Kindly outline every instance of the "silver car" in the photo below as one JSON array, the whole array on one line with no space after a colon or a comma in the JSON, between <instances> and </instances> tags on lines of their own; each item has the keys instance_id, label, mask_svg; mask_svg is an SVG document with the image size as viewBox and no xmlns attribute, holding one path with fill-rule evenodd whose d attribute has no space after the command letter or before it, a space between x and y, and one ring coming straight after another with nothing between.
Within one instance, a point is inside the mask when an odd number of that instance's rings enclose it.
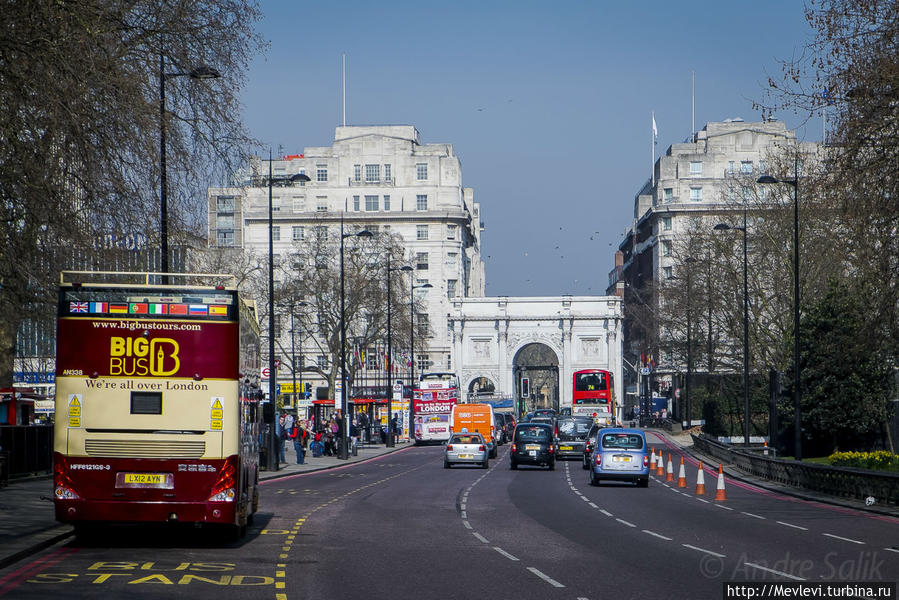
<instances>
[{"instance_id":1,"label":"silver car","mask_svg":"<svg viewBox=\"0 0 899 600\"><path fill-rule=\"evenodd\" d=\"M488 469L488 449L482 436L478 433L470 433L464 432L460 433L452 434L445 446L444 461L444 468L449 468L454 464L475 464Z\"/></svg>"}]
</instances>

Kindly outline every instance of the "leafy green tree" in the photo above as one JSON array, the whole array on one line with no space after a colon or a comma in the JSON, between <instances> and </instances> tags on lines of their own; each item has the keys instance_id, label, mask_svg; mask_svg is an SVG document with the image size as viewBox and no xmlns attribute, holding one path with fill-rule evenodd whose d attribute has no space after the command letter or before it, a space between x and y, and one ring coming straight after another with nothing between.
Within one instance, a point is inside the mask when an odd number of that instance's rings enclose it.
<instances>
[{"instance_id":1,"label":"leafy green tree","mask_svg":"<svg viewBox=\"0 0 899 600\"><path fill-rule=\"evenodd\" d=\"M824 296L810 306L802 320L801 333L803 404L802 409L803 435L819 452L828 453L834 449L849 450L870 444L888 418L891 367L880 325L872 320L865 294L850 282L832 280ZM784 412L791 412L791 405Z\"/></svg>"}]
</instances>

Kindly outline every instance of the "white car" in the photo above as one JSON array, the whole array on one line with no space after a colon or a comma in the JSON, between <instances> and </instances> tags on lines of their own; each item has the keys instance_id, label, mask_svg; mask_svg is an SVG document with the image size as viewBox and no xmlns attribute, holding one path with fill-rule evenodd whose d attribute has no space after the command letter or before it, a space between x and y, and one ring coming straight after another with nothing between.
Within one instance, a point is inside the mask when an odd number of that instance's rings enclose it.
<instances>
[{"instance_id":1,"label":"white car","mask_svg":"<svg viewBox=\"0 0 899 600\"><path fill-rule=\"evenodd\" d=\"M444 468L449 468L454 464L475 464L484 468L488 468L488 450L483 438L479 433L470 433L465 432L453 434L447 442L445 447Z\"/></svg>"}]
</instances>

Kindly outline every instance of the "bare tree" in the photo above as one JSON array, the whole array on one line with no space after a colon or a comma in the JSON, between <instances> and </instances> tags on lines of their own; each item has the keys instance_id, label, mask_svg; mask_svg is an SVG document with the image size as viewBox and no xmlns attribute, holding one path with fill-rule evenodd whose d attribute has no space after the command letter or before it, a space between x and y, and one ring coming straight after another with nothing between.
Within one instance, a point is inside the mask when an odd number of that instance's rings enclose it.
<instances>
[{"instance_id":1,"label":"bare tree","mask_svg":"<svg viewBox=\"0 0 899 600\"><path fill-rule=\"evenodd\" d=\"M238 118L238 97L250 59L263 45L252 27L261 15L254 3L242 0L94 0L51 2L4 2L0 24L0 197L2 201L0 267L0 386L11 384L16 331L22 319L41 315L42 307L52 301L52 290L60 268L103 266L109 264L98 243L105 235L122 237L137 231L158 247L160 127L166 126L173 237L203 219L201 193L211 172L242 152L248 141ZM189 73L200 65L211 65L223 75L222 80L189 82L190 78L173 75ZM160 83L167 79L166 111L160 111Z\"/></svg>"}]
</instances>

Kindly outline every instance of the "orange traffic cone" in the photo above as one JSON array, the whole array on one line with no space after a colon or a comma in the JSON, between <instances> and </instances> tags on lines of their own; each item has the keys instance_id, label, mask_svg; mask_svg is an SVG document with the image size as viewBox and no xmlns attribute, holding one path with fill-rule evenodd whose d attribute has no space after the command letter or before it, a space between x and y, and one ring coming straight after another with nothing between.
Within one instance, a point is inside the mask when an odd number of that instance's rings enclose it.
<instances>
[{"instance_id":1,"label":"orange traffic cone","mask_svg":"<svg viewBox=\"0 0 899 600\"><path fill-rule=\"evenodd\" d=\"M677 488L686 488L687 486L685 474L685 470L683 456L680 460L679 472L677 482Z\"/></svg>"},{"instance_id":2,"label":"orange traffic cone","mask_svg":"<svg viewBox=\"0 0 899 600\"><path fill-rule=\"evenodd\" d=\"M705 495L704 471L702 461L699 462L699 467L697 476L696 491L695 490L696 495Z\"/></svg>"},{"instance_id":3,"label":"orange traffic cone","mask_svg":"<svg viewBox=\"0 0 899 600\"><path fill-rule=\"evenodd\" d=\"M656 458L655 453L653 448L651 451L650 470L650 472L653 472L656 468Z\"/></svg>"},{"instance_id":4,"label":"orange traffic cone","mask_svg":"<svg viewBox=\"0 0 899 600\"><path fill-rule=\"evenodd\" d=\"M716 501L722 501L726 500L725 485L723 471L723 467L719 462L719 471L717 484L717 488L715 498Z\"/></svg>"},{"instance_id":5,"label":"orange traffic cone","mask_svg":"<svg viewBox=\"0 0 899 600\"><path fill-rule=\"evenodd\" d=\"M671 455L669 452L666 470L666 481L674 481L673 468L672 460Z\"/></svg>"},{"instance_id":6,"label":"orange traffic cone","mask_svg":"<svg viewBox=\"0 0 899 600\"><path fill-rule=\"evenodd\" d=\"M661 451L660 451L656 467L656 475L661 477L665 475L665 465L664 458L662 455Z\"/></svg>"}]
</instances>

